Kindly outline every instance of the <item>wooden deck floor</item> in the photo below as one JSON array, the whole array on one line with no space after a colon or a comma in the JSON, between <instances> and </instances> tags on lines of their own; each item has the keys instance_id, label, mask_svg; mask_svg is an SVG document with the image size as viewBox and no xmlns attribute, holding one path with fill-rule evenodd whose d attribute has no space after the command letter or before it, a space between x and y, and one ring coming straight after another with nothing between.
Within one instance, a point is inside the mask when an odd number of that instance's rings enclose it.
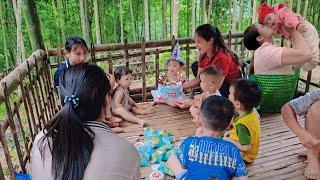
<instances>
[{"instance_id":1,"label":"wooden deck floor","mask_svg":"<svg viewBox=\"0 0 320 180\"><path fill-rule=\"evenodd\" d=\"M307 179L302 175L306 166L306 159L298 157L298 153L306 149L299 143L299 139L292 133L282 121L281 117L278 113L273 115L264 115L261 120L262 130L261 144L258 159L251 165L247 167L250 179ZM154 128L161 128L167 130L171 130L176 140L178 140L186 136L193 135L195 132L195 126L191 119L189 111L176 109L163 105L157 105L155 114L142 116L139 116L146 120L149 125ZM138 138L143 139L143 129L137 125L133 124L127 124L125 127L126 132L118 134L122 137L128 138L130 140ZM141 174L143 179L149 171L149 168L141 168ZM300 117L299 122L303 125L304 120Z\"/></svg>"}]
</instances>

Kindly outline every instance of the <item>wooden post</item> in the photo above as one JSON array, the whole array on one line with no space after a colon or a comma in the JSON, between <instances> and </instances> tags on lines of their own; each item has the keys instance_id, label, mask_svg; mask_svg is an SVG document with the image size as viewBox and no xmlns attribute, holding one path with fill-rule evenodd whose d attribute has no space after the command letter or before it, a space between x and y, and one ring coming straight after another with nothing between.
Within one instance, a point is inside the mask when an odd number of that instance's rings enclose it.
<instances>
[{"instance_id":1,"label":"wooden post","mask_svg":"<svg viewBox=\"0 0 320 180\"><path fill-rule=\"evenodd\" d=\"M127 43L127 37L124 41L124 45L125 57L125 64L128 69L129 67L129 55Z\"/></svg>"},{"instance_id":2,"label":"wooden post","mask_svg":"<svg viewBox=\"0 0 320 180\"><path fill-rule=\"evenodd\" d=\"M46 122L50 121L49 120L49 117L47 107L46 98L45 100L42 86L43 82L42 84L40 77L41 79L41 75L39 71L38 65L38 61L39 60L35 59L36 63L35 64L36 75L36 79L38 83L38 87L39 87L38 91L40 91L41 98L42 102L42 106L43 106L41 109L42 114L44 114L46 118L45 121ZM39 98L40 100L40 97ZM41 106L41 103L40 104Z\"/></svg>"},{"instance_id":3,"label":"wooden post","mask_svg":"<svg viewBox=\"0 0 320 180\"><path fill-rule=\"evenodd\" d=\"M61 54L61 47L62 46L58 45L57 50L57 62L58 68L61 64L62 59Z\"/></svg>"},{"instance_id":4,"label":"wooden post","mask_svg":"<svg viewBox=\"0 0 320 180\"><path fill-rule=\"evenodd\" d=\"M189 80L189 76L190 64L190 48L188 43L186 46L186 75Z\"/></svg>"},{"instance_id":5,"label":"wooden post","mask_svg":"<svg viewBox=\"0 0 320 180\"><path fill-rule=\"evenodd\" d=\"M228 39L228 46L231 50L231 37L232 35L230 30L227 37Z\"/></svg>"},{"instance_id":6,"label":"wooden post","mask_svg":"<svg viewBox=\"0 0 320 180\"><path fill-rule=\"evenodd\" d=\"M30 153L28 145L28 141L25 135L24 129L21 121L19 110L19 108L16 102L14 102L14 111L17 116L17 119L19 124L23 139L26 153L27 154L27 158L31 157L30 156Z\"/></svg>"},{"instance_id":7,"label":"wooden post","mask_svg":"<svg viewBox=\"0 0 320 180\"><path fill-rule=\"evenodd\" d=\"M146 68L145 57L145 50L146 44L144 36L142 39L141 46L141 59L142 65L141 63L142 69L142 101L145 102L146 100L146 79L145 75L146 76L145 72Z\"/></svg>"},{"instance_id":8,"label":"wooden post","mask_svg":"<svg viewBox=\"0 0 320 180\"><path fill-rule=\"evenodd\" d=\"M11 157L8 146L5 136L5 130L3 128L3 124L1 124L0 131L0 139L3 150L6 160L7 165L9 172L9 176L10 174L11 178L14 178L14 169L12 161L10 157Z\"/></svg>"},{"instance_id":9,"label":"wooden post","mask_svg":"<svg viewBox=\"0 0 320 180\"><path fill-rule=\"evenodd\" d=\"M34 108L32 106L30 95L28 92L30 91L30 90L28 83L25 87L24 92L25 92L26 102L27 102L30 109L30 114L33 125L33 128L36 135L39 132L37 131L42 129L39 128L38 130L38 126L36 122L34 112Z\"/></svg>"},{"instance_id":10,"label":"wooden post","mask_svg":"<svg viewBox=\"0 0 320 180\"><path fill-rule=\"evenodd\" d=\"M19 142L16 131L15 124L13 119L13 115L10 104L9 100L9 96L10 96L7 91L7 86L6 82L2 82L1 85L3 89L4 93L4 100L6 108L7 115L9 122L10 129L13 137L14 143L16 147L16 150L18 157L21 168L24 173L26 172L26 170L25 166L23 162L23 158L22 151L21 151Z\"/></svg>"},{"instance_id":11,"label":"wooden post","mask_svg":"<svg viewBox=\"0 0 320 180\"><path fill-rule=\"evenodd\" d=\"M312 73L312 71L308 71L306 85L305 89L305 93L309 92L310 85Z\"/></svg>"},{"instance_id":12,"label":"wooden post","mask_svg":"<svg viewBox=\"0 0 320 180\"><path fill-rule=\"evenodd\" d=\"M156 66L156 73L155 84L156 90L158 88L158 84L159 74L159 51L160 50L156 49L156 56L155 60Z\"/></svg>"},{"instance_id":13,"label":"wooden post","mask_svg":"<svg viewBox=\"0 0 320 180\"><path fill-rule=\"evenodd\" d=\"M25 111L27 118L28 125L30 130L31 138L34 139L35 137L34 133L35 131L32 126L30 114L28 106L26 100L25 87L23 85L23 80L19 74L19 81L22 97L23 102Z\"/></svg>"},{"instance_id":14,"label":"wooden post","mask_svg":"<svg viewBox=\"0 0 320 180\"><path fill-rule=\"evenodd\" d=\"M108 62L109 70L109 74L113 74L113 69L112 58L109 52L108 57L109 55Z\"/></svg>"}]
</instances>

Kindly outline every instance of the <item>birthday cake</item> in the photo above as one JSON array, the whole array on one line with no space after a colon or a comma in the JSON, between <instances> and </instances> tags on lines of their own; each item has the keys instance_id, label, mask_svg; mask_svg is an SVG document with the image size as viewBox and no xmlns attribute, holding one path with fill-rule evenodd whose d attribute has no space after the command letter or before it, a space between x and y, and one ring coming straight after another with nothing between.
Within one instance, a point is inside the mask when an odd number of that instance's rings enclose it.
<instances>
[{"instance_id":1,"label":"birthday cake","mask_svg":"<svg viewBox=\"0 0 320 180\"><path fill-rule=\"evenodd\" d=\"M184 96L183 90L181 85L176 84L174 83L175 84L163 85L159 84L157 92L160 97L167 98L178 98Z\"/></svg>"}]
</instances>

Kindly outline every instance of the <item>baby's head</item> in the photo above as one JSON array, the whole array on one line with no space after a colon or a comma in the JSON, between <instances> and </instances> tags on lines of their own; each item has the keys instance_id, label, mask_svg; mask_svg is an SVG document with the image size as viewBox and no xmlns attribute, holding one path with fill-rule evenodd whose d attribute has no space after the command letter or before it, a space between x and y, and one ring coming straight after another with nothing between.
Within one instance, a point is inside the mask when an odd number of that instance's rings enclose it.
<instances>
[{"instance_id":1,"label":"baby's head","mask_svg":"<svg viewBox=\"0 0 320 180\"><path fill-rule=\"evenodd\" d=\"M129 87L131 85L132 79L132 72L128 67L124 66L120 66L116 68L114 72L114 77L117 83L122 86L125 87Z\"/></svg>"},{"instance_id":2,"label":"baby's head","mask_svg":"<svg viewBox=\"0 0 320 180\"><path fill-rule=\"evenodd\" d=\"M207 66L200 74L200 86L203 91L208 92L214 93L215 92L220 88L220 82L222 77L222 73L220 69L214 66Z\"/></svg>"},{"instance_id":3,"label":"baby's head","mask_svg":"<svg viewBox=\"0 0 320 180\"><path fill-rule=\"evenodd\" d=\"M251 80L244 79L240 79L231 84L229 91L230 92L229 97L230 101L234 104L235 108L242 111L249 112L255 107L259 104L262 96L262 92L260 88L256 82Z\"/></svg>"},{"instance_id":4,"label":"baby's head","mask_svg":"<svg viewBox=\"0 0 320 180\"><path fill-rule=\"evenodd\" d=\"M179 59L174 58L170 58L167 62L168 73L175 76L180 75L178 74L182 72L182 69L184 65L183 61Z\"/></svg>"},{"instance_id":5,"label":"baby's head","mask_svg":"<svg viewBox=\"0 0 320 180\"><path fill-rule=\"evenodd\" d=\"M276 23L276 14L274 13L274 9L266 4L264 1L260 6L258 10L259 23L266 25L268 25L270 27L274 28Z\"/></svg>"},{"instance_id":6,"label":"baby's head","mask_svg":"<svg viewBox=\"0 0 320 180\"><path fill-rule=\"evenodd\" d=\"M233 105L231 101L224 97L213 95L215 96L210 96L204 100L201 106L200 111L200 116L203 128L213 131L217 132L222 131L226 129L230 123L233 116L235 110Z\"/></svg>"},{"instance_id":7,"label":"baby's head","mask_svg":"<svg viewBox=\"0 0 320 180\"><path fill-rule=\"evenodd\" d=\"M86 44L85 40L80 37L74 36L73 37L69 37L66 41L65 46L65 54L69 61L71 65L73 65L83 63L86 61L86 57L88 50L87 44Z\"/></svg>"}]
</instances>

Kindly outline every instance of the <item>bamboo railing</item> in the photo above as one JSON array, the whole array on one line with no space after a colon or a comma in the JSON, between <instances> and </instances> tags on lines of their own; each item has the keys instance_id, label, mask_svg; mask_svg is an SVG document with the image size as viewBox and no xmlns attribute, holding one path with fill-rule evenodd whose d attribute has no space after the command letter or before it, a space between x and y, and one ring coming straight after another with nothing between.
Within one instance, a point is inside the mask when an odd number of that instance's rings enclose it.
<instances>
[{"instance_id":1,"label":"bamboo railing","mask_svg":"<svg viewBox=\"0 0 320 180\"><path fill-rule=\"evenodd\" d=\"M0 179L10 178L14 179L14 172L28 172L27 166L29 162L32 143L36 135L53 116L59 109L59 104L57 96L53 87L51 70L62 63L63 48L59 47L55 49L51 49L46 52L42 50L38 50L0 81L0 105L4 105L6 109L6 116L0 118L0 139L1 143L0 150ZM191 59L191 51L195 49L194 40L191 38L184 38L178 39L172 38L171 40L151 41L145 41L144 39L138 43L130 43L116 44L90 45L91 56L89 59L93 62L103 63L109 73L112 73L114 68L119 62L131 68L138 64L140 66L134 74L141 76L141 88L131 89L131 96L137 100L147 101L150 96L150 90L157 87L158 79L160 72L166 71L166 67L160 67L161 60L166 61L166 59L160 59L161 55L172 51L174 44L178 41L181 47L181 50L186 52L184 56L186 69L186 76L189 77L190 71L190 66L194 59ZM250 55L245 49L241 41L243 33L230 33L222 34L229 47L236 51L242 60L249 59ZM318 87L320 85L310 83L311 71L310 76L307 80L301 80L306 82L306 86L314 85ZM154 80L155 84L151 86L147 86L147 82L150 78L149 74ZM154 56L154 61L149 60L149 56ZM50 64L53 60L54 57L56 62ZM137 60L134 63L133 59Z\"/></svg>"},{"instance_id":2,"label":"bamboo railing","mask_svg":"<svg viewBox=\"0 0 320 180\"><path fill-rule=\"evenodd\" d=\"M42 130L45 123L49 121L58 110L53 87L52 87L49 63L45 51L41 50L37 50L21 64L0 81L0 104L5 104L7 115L0 120L0 138L1 144L0 153L0 157L6 160L0 162L0 179L10 178L11 179L15 179L14 172L21 172L26 173L28 164L30 159L30 152L33 141L38 132ZM6 168L7 173L4 173L4 164ZM13 146L9 145L13 141Z\"/></svg>"}]
</instances>

